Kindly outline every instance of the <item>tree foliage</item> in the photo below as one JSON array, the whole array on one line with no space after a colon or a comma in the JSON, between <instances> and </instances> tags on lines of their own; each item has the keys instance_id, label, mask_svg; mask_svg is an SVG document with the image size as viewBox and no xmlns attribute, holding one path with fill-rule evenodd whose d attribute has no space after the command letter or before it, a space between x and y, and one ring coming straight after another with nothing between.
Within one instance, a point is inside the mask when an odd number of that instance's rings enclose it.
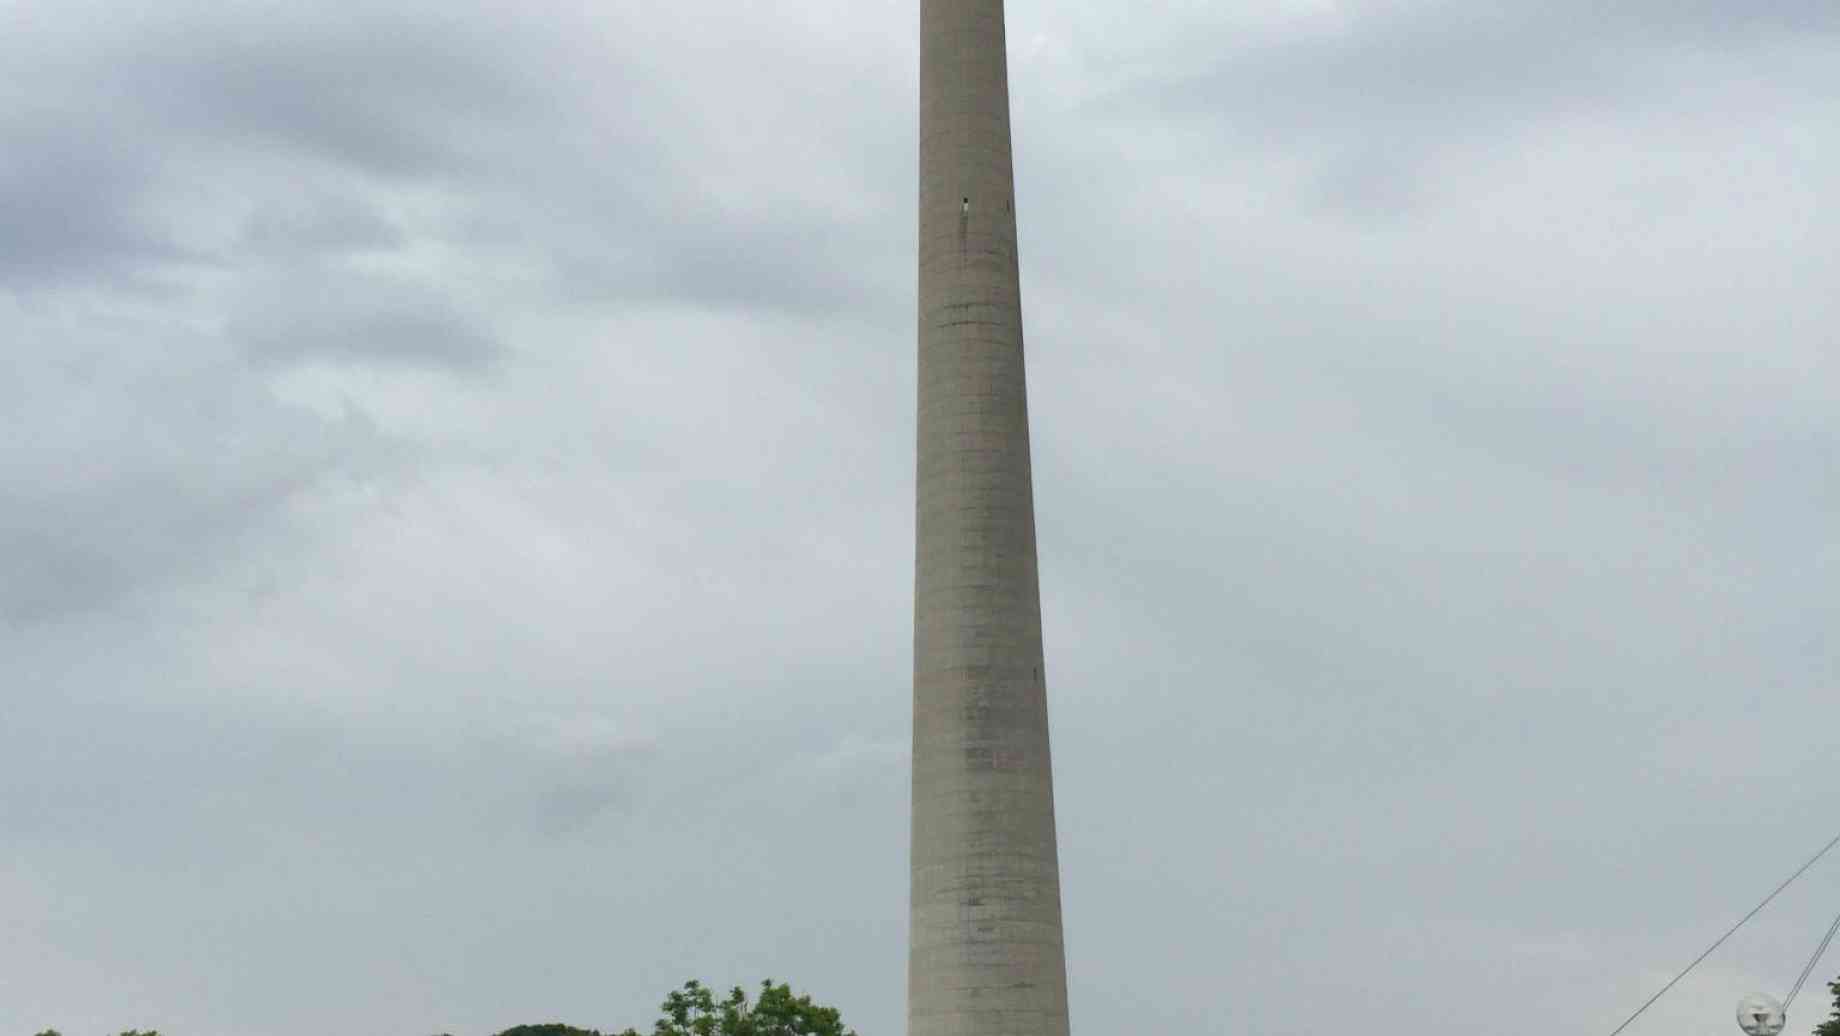
<instances>
[{"instance_id":1,"label":"tree foliage","mask_svg":"<svg viewBox=\"0 0 1840 1036\"><path fill-rule=\"evenodd\" d=\"M843 1024L838 1009L815 1003L808 994L795 995L789 985L768 979L762 983L758 997L751 1000L745 990L737 986L721 999L695 979L668 995L661 1006L662 1017L655 1022L650 1036L858 1036ZM556 1023L517 1026L503 1031L497 1036L603 1036L602 1032ZM1835 1021L1817 1031L1819 1036L1840 1036L1840 1010ZM126 1030L119 1036L161 1036L156 1030ZM36 1036L61 1036L56 1029L46 1029ZM637 1030L628 1029L616 1036L640 1036ZM1834 990L1840 998L1840 981L1835 981Z\"/></svg>"},{"instance_id":2,"label":"tree foliage","mask_svg":"<svg viewBox=\"0 0 1840 1036\"><path fill-rule=\"evenodd\" d=\"M1840 977L1829 984L1829 990L1833 994L1835 1001L1834 1011L1831 1017L1820 1025L1814 1031L1814 1036L1840 1036Z\"/></svg>"},{"instance_id":3,"label":"tree foliage","mask_svg":"<svg viewBox=\"0 0 1840 1036\"><path fill-rule=\"evenodd\" d=\"M789 985L768 980L762 983L758 997L751 1000L745 990L737 986L719 1000L711 989L693 980L667 996L660 1009L662 1014L648 1036L856 1036L855 1032L843 1025L838 1009L814 1003L809 995L794 995ZM601 1032L555 1023L524 1025L503 1031L496 1036L602 1036ZM610 1036L640 1036L639 1031L631 1028Z\"/></svg>"},{"instance_id":4,"label":"tree foliage","mask_svg":"<svg viewBox=\"0 0 1840 1036\"><path fill-rule=\"evenodd\" d=\"M814 1003L809 995L794 995L789 985L764 980L758 998L751 1003L744 989L735 986L725 998L718 1001L711 990L693 979L667 997L662 1006L664 1016L655 1024L652 1036L857 1036L843 1025L838 1009ZM630 1030L620 1036L638 1036L635 1030Z\"/></svg>"}]
</instances>

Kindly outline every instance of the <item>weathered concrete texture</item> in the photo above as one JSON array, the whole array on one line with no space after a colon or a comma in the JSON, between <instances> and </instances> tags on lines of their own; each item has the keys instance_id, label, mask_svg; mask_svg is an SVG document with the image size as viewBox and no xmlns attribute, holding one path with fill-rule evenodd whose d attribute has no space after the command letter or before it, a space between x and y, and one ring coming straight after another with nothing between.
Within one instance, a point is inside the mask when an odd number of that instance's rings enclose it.
<instances>
[{"instance_id":1,"label":"weathered concrete texture","mask_svg":"<svg viewBox=\"0 0 1840 1036\"><path fill-rule=\"evenodd\" d=\"M1067 1036L1068 1020L1030 465L1002 0L921 0L918 460L909 1036Z\"/></svg>"}]
</instances>

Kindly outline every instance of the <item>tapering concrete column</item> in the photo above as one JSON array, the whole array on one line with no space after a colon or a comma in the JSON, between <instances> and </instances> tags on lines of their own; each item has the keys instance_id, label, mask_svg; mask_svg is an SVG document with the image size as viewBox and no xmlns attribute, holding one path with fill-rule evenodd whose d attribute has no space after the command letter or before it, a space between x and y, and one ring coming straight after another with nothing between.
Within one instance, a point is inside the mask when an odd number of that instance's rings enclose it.
<instances>
[{"instance_id":1,"label":"tapering concrete column","mask_svg":"<svg viewBox=\"0 0 1840 1036\"><path fill-rule=\"evenodd\" d=\"M918 461L908 1036L1066 1036L1069 1029L1043 657L1019 288L1003 0L921 0Z\"/></svg>"}]
</instances>

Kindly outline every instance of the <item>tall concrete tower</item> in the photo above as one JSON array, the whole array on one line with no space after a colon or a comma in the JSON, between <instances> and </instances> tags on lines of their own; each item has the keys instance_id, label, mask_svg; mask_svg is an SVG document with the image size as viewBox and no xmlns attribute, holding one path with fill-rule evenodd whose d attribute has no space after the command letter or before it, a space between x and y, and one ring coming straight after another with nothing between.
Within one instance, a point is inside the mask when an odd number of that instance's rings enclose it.
<instances>
[{"instance_id":1,"label":"tall concrete tower","mask_svg":"<svg viewBox=\"0 0 1840 1036\"><path fill-rule=\"evenodd\" d=\"M1069 1029L1044 671L1020 303L1003 0L921 0L918 459L908 1036L1067 1036Z\"/></svg>"}]
</instances>

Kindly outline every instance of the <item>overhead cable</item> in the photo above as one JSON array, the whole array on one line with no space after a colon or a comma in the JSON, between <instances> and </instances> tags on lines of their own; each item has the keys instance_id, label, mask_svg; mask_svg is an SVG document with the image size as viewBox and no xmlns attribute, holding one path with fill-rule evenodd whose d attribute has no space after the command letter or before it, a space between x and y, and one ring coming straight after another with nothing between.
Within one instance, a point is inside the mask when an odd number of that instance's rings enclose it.
<instances>
[{"instance_id":1,"label":"overhead cable","mask_svg":"<svg viewBox=\"0 0 1840 1036\"><path fill-rule=\"evenodd\" d=\"M1836 933L1840 933L1840 915L1837 915L1825 936L1805 966L1793 987L1784 1001L1784 1015L1801 990L1817 964L1834 940Z\"/></svg>"},{"instance_id":2,"label":"overhead cable","mask_svg":"<svg viewBox=\"0 0 1840 1036\"><path fill-rule=\"evenodd\" d=\"M1618 1036L1653 1005L1768 905L1840 842L1840 833L1778 886L1755 907L1722 935L1623 1022L1610 1032L1609 1036ZM1830 931L1828 942L1832 940L1834 933Z\"/></svg>"}]
</instances>

